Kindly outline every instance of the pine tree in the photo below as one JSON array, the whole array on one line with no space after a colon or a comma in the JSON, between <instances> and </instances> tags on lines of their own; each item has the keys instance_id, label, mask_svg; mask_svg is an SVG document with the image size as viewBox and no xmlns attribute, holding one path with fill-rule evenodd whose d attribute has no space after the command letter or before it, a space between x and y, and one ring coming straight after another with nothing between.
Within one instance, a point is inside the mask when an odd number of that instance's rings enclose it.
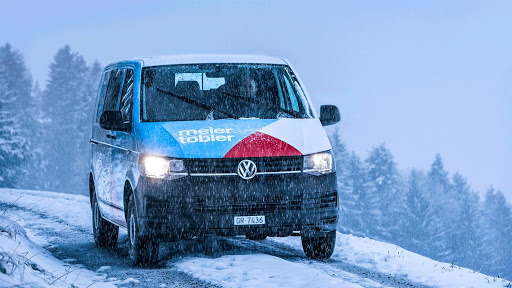
<instances>
[{"instance_id":1,"label":"pine tree","mask_svg":"<svg viewBox=\"0 0 512 288\"><path fill-rule=\"evenodd\" d=\"M413 169L408 177L407 200L407 210L409 213L405 227L405 231L409 236L401 241L401 245L411 251L424 254L428 252L428 234L429 236L428 224L432 211L430 208L430 202L428 198L428 191L426 183L426 176L418 170Z\"/></svg>"},{"instance_id":2,"label":"pine tree","mask_svg":"<svg viewBox=\"0 0 512 288\"><path fill-rule=\"evenodd\" d=\"M94 109L96 94L98 87L102 68L98 62L94 62L92 66L88 69L86 74L83 79L81 88L74 112L74 125L77 129L76 132L74 144L77 154L74 159L74 162L72 167L74 176L71 182L71 187L77 187L79 191L83 191L87 188L84 186L88 181L88 175L89 165L88 167L90 145L89 140L91 136L91 123ZM81 56L76 58L77 64L81 66L85 66L85 62Z\"/></svg>"},{"instance_id":3,"label":"pine tree","mask_svg":"<svg viewBox=\"0 0 512 288\"><path fill-rule=\"evenodd\" d=\"M45 174L47 160L44 154L42 142L41 140L44 135L44 124L45 120L42 108L43 102L43 91L39 88L39 84L36 82L33 87L30 101L32 105L27 105L28 114L31 121L30 130L30 135L28 138L31 144L31 156L26 161L24 166L27 172L23 177L19 187L27 189L44 189L46 180L45 178Z\"/></svg>"},{"instance_id":4,"label":"pine tree","mask_svg":"<svg viewBox=\"0 0 512 288\"><path fill-rule=\"evenodd\" d=\"M482 271L487 274L498 275L508 278L512 276L511 265L512 253L510 247L512 236L512 213L510 205L506 201L501 191L497 191L491 187L486 193L483 211L483 219L485 227L484 247L482 247L482 257L484 261Z\"/></svg>"},{"instance_id":5,"label":"pine tree","mask_svg":"<svg viewBox=\"0 0 512 288\"><path fill-rule=\"evenodd\" d=\"M395 241L401 237L400 233L403 231L404 220L406 211L406 200L404 190L399 188L400 175L398 171L397 166L390 151L382 144L373 148L365 162L368 168L368 174L369 180L375 188L375 197L379 202L379 208L382 216L378 225L379 228L376 227L375 232L381 239L389 241Z\"/></svg>"},{"instance_id":6,"label":"pine tree","mask_svg":"<svg viewBox=\"0 0 512 288\"><path fill-rule=\"evenodd\" d=\"M348 163L349 179L348 185L350 186L351 193L354 197L354 207L349 208L351 213L346 216L348 225L356 235L374 237L378 237L378 233L375 231L381 231L381 213L379 200L375 188L369 180L367 167L354 152L349 157Z\"/></svg>"},{"instance_id":7,"label":"pine tree","mask_svg":"<svg viewBox=\"0 0 512 288\"><path fill-rule=\"evenodd\" d=\"M457 221L457 228L451 236L449 244L452 251L455 256L454 262L462 266L476 269L480 266L479 263L481 247L478 246L481 242L481 238L479 224L479 197L476 193L472 192L470 187L464 177L458 173L453 176L453 180L455 193L460 200L461 206Z\"/></svg>"},{"instance_id":8,"label":"pine tree","mask_svg":"<svg viewBox=\"0 0 512 288\"><path fill-rule=\"evenodd\" d=\"M440 154L436 154L434 162L431 165L430 169L428 173L429 180L445 187L449 185L448 173L444 168L444 164Z\"/></svg>"},{"instance_id":9,"label":"pine tree","mask_svg":"<svg viewBox=\"0 0 512 288\"><path fill-rule=\"evenodd\" d=\"M349 154L347 151L346 145L341 139L339 128L336 128L333 134L329 137L331 144L333 153L335 157L335 162L337 178L338 199L339 207L339 215L338 230L347 233L354 233L349 220L353 218L355 212L354 207L357 206L355 196L352 192L349 182L350 182L348 162L349 158Z\"/></svg>"},{"instance_id":10,"label":"pine tree","mask_svg":"<svg viewBox=\"0 0 512 288\"><path fill-rule=\"evenodd\" d=\"M448 244L448 240L456 228L456 216L459 212L459 205L454 201L453 197L454 193L448 177L448 172L444 170L444 165L440 155L438 153L427 175L427 186L430 204L429 217L427 224L428 230L428 256L440 261L450 262L453 261L453 253Z\"/></svg>"},{"instance_id":11,"label":"pine tree","mask_svg":"<svg viewBox=\"0 0 512 288\"><path fill-rule=\"evenodd\" d=\"M12 49L11 45L7 43L0 48L0 164L0 187L15 187L19 186L18 180L26 173L23 165L31 155L30 143L29 141L30 133L31 117L29 108L31 104L30 100L32 84L32 79L24 63L22 55L17 51Z\"/></svg>"},{"instance_id":12,"label":"pine tree","mask_svg":"<svg viewBox=\"0 0 512 288\"><path fill-rule=\"evenodd\" d=\"M94 96L91 78L91 70L86 64L82 56L71 52L70 47L66 45L57 52L50 66L49 79L44 95L44 106L45 116L49 121L45 126L45 154L48 160L48 168L47 173L50 185L49 189L64 192L87 194L87 169L88 161L86 160L88 139L90 129L91 109ZM97 64L95 70L99 69Z\"/></svg>"}]
</instances>

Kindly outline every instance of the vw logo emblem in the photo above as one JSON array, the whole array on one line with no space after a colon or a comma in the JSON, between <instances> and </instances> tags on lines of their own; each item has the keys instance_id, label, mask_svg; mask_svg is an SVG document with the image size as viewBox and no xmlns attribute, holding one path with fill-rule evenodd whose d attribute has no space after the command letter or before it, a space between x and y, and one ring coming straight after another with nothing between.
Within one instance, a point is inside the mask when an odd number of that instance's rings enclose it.
<instances>
[{"instance_id":1,"label":"vw logo emblem","mask_svg":"<svg viewBox=\"0 0 512 288\"><path fill-rule=\"evenodd\" d=\"M246 180L252 179L256 174L257 173L257 169L256 165L253 161L249 160L242 160L238 165L237 174L242 178Z\"/></svg>"}]
</instances>

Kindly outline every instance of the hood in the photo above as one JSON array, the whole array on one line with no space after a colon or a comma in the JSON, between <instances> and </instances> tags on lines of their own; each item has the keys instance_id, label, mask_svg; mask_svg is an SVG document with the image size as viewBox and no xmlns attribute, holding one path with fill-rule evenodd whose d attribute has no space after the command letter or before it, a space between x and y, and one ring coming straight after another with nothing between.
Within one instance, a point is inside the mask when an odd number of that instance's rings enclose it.
<instances>
[{"instance_id":1,"label":"hood","mask_svg":"<svg viewBox=\"0 0 512 288\"><path fill-rule=\"evenodd\" d=\"M303 155L332 149L325 132L318 119L240 119L236 120L186 121L147 123L141 123L138 132L141 153L182 158L231 158L254 157L269 157Z\"/></svg>"}]
</instances>

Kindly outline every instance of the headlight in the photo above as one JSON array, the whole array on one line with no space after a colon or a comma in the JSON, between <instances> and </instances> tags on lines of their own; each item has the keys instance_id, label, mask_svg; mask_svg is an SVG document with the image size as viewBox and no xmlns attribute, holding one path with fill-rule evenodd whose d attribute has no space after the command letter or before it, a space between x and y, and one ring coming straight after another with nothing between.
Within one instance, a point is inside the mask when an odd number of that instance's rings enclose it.
<instances>
[{"instance_id":1,"label":"headlight","mask_svg":"<svg viewBox=\"0 0 512 288\"><path fill-rule=\"evenodd\" d=\"M323 152L317 153L304 156L303 172L315 175L319 175L331 173L335 171L334 161L333 156L331 150Z\"/></svg>"},{"instance_id":2,"label":"headlight","mask_svg":"<svg viewBox=\"0 0 512 288\"><path fill-rule=\"evenodd\" d=\"M146 155L141 155L139 162L139 167L142 174L148 177L156 178L161 179L166 178L170 176L185 176L187 175L183 161L179 159L171 159L163 157L158 156Z\"/></svg>"}]
</instances>

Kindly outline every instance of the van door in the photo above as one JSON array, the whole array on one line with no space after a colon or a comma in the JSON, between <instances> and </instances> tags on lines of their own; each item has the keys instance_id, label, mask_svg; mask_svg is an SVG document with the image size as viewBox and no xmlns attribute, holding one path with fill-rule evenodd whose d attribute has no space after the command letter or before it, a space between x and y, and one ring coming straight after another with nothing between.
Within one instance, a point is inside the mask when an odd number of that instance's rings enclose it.
<instances>
[{"instance_id":1,"label":"van door","mask_svg":"<svg viewBox=\"0 0 512 288\"><path fill-rule=\"evenodd\" d=\"M98 155L97 159L96 182L96 189L101 213L104 217L113 221L115 219L116 211L122 209L115 193L115 181L114 172L112 166L112 139L115 135L113 131L102 129L97 122L96 134ZM116 110L118 106L119 99L121 92L121 87L124 79L125 69L115 69L111 71L105 95L102 112Z\"/></svg>"},{"instance_id":2,"label":"van door","mask_svg":"<svg viewBox=\"0 0 512 288\"><path fill-rule=\"evenodd\" d=\"M115 195L115 204L122 208L121 209L125 208L123 204L124 190L125 182L130 169L134 168L139 157L134 152L134 142L131 131L133 99L134 75L134 69L130 68L127 68L122 87L121 95L118 106L118 110L121 111L124 122L130 127L129 131L113 131L112 144L112 162L114 182L114 189L116 190L111 192ZM123 211L116 208L113 220L117 223L126 226L126 222Z\"/></svg>"},{"instance_id":3,"label":"van door","mask_svg":"<svg viewBox=\"0 0 512 288\"><path fill-rule=\"evenodd\" d=\"M103 108L107 88L110 78L111 70L106 70L103 75L101 82L101 84L96 103L96 109L94 119L92 124L91 147L91 166L96 194L102 214L104 214L100 196L104 198L105 192L104 182L106 177L107 169L106 165L108 161L106 161L105 157L107 146L103 144L109 141L104 130L99 126L99 121Z\"/></svg>"}]
</instances>

